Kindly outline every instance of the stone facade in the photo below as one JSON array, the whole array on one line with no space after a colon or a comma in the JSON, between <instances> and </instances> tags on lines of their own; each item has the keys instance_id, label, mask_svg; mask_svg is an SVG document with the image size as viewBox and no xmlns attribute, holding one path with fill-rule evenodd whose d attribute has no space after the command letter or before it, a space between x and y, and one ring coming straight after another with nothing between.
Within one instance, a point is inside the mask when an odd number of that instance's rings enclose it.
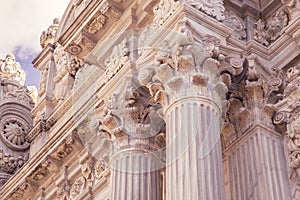
<instances>
[{"instance_id":1,"label":"stone facade","mask_svg":"<svg viewBox=\"0 0 300 200\"><path fill-rule=\"evenodd\" d=\"M24 117L10 111L7 119L1 117L1 146L3 152L0 161L16 162L16 155L9 152L28 153L30 159L24 158L16 168L0 167L0 172L5 174L0 192L1 199L48 199L71 200L79 199L116 200L142 199L147 200L200 200L285 199L300 200L300 127L300 92L300 33L298 29L300 22L300 2L295 0L149 0L141 1L119 0L75 0L70 2L61 20L56 19L40 37L42 50L32 63L42 73L35 106L28 101L27 111L31 110L33 121L28 112ZM12 65L4 60L0 63L3 80L1 97L9 94L3 90L8 79L23 83L22 73L16 64ZM9 133L17 128L24 132L25 137L11 138ZM10 54L6 59L15 59ZM23 99L17 98L19 105ZM23 88L23 94L28 92Z\"/></svg>"}]
</instances>

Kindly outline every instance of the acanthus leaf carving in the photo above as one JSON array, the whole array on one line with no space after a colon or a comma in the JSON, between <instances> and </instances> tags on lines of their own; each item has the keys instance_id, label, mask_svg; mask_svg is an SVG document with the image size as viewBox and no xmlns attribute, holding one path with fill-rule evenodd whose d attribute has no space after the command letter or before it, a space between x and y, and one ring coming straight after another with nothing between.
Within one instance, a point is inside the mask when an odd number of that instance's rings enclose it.
<instances>
[{"instance_id":1,"label":"acanthus leaf carving","mask_svg":"<svg viewBox=\"0 0 300 200\"><path fill-rule=\"evenodd\" d=\"M115 46L110 55L105 61L106 71L105 73L107 78L106 77L106 82L110 80L129 60L129 51L128 46L127 48L128 43L127 39L123 39L119 44Z\"/></svg>"},{"instance_id":2,"label":"acanthus leaf carving","mask_svg":"<svg viewBox=\"0 0 300 200\"><path fill-rule=\"evenodd\" d=\"M169 48L173 45L166 41L164 41L161 48L155 56L155 61L150 65L146 66L140 70L139 81L144 85L149 88L151 94L156 101L160 103L163 107L175 99L187 94L191 94L198 95L196 94L211 95L207 91L209 87L215 88L215 93L227 91L227 87L222 83L220 82L219 75L219 62L217 59L219 52L218 45L219 47L220 41L216 38L209 35L204 36L201 41L198 42L194 41L192 34L186 27L182 26L179 30L179 34L177 35L175 49Z\"/></svg>"},{"instance_id":3,"label":"acanthus leaf carving","mask_svg":"<svg viewBox=\"0 0 300 200\"><path fill-rule=\"evenodd\" d=\"M276 126L278 131L287 136L287 145L289 154L288 155L289 159L289 163L290 168L294 170L299 178L300 174L300 119L300 86L300 69L299 65L295 65L297 66L290 67L286 72L284 79L286 81L286 85L282 93L284 98L274 104L276 111L273 117L273 122Z\"/></svg>"},{"instance_id":4,"label":"acanthus leaf carving","mask_svg":"<svg viewBox=\"0 0 300 200\"><path fill-rule=\"evenodd\" d=\"M266 46L268 46L276 40L281 36L284 30L284 29L288 24L289 20L288 15L285 11L281 10L282 11L278 11L265 21L261 19L259 19L256 23L255 34L254 39L260 43Z\"/></svg>"},{"instance_id":5,"label":"acanthus leaf carving","mask_svg":"<svg viewBox=\"0 0 300 200\"><path fill-rule=\"evenodd\" d=\"M237 38L238 39L242 40L246 39L247 36L245 23L244 22L237 14L232 11L228 10L225 10L224 15L225 17L223 23L227 26L233 29L233 37Z\"/></svg>"},{"instance_id":6,"label":"acanthus leaf carving","mask_svg":"<svg viewBox=\"0 0 300 200\"><path fill-rule=\"evenodd\" d=\"M154 16L155 16L153 21L151 25L156 28L157 28L163 25L165 21L167 21L168 18L173 15L176 10L179 6L179 1L169 0L161 0L153 9Z\"/></svg>"},{"instance_id":7,"label":"acanthus leaf carving","mask_svg":"<svg viewBox=\"0 0 300 200\"><path fill-rule=\"evenodd\" d=\"M219 21L223 21L225 18L224 13L225 9L224 5L223 0L212 0L208 1L206 0L186 0L187 3L191 5L200 10L206 14L217 19Z\"/></svg>"}]
</instances>

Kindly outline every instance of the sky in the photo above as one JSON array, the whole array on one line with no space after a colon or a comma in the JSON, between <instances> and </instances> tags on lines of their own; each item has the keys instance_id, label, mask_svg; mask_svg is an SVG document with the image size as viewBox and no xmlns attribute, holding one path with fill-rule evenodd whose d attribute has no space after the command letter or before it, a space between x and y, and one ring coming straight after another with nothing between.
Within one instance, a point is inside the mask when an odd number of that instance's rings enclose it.
<instances>
[{"instance_id":1,"label":"sky","mask_svg":"<svg viewBox=\"0 0 300 200\"><path fill-rule=\"evenodd\" d=\"M4 59L7 53L12 53L16 56L16 60L20 63L22 68L26 73L26 79L25 86L33 85L38 86L40 72L34 68L31 62L38 54L41 50L40 43L40 34L52 24L53 19L57 17L61 19L70 1L71 0L10 0L1 2L0 11L0 59Z\"/></svg>"}]
</instances>

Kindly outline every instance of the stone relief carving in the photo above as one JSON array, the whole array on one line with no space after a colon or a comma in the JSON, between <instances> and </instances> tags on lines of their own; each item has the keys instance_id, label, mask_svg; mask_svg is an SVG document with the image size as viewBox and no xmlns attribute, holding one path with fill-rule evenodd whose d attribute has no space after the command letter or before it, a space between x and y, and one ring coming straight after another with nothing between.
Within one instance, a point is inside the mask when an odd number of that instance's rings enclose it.
<instances>
[{"instance_id":1,"label":"stone relief carving","mask_svg":"<svg viewBox=\"0 0 300 200\"><path fill-rule=\"evenodd\" d=\"M97 162L95 165L94 172L95 170L95 178L97 179L101 179L103 177L103 173L108 169L107 163L106 165L104 161L99 161L101 162Z\"/></svg>"},{"instance_id":2,"label":"stone relief carving","mask_svg":"<svg viewBox=\"0 0 300 200\"><path fill-rule=\"evenodd\" d=\"M186 0L187 3L191 5L200 10L206 14L217 19L219 21L223 21L225 18L224 13L225 9L223 4L223 0L208 0L210 1L204 0Z\"/></svg>"},{"instance_id":3,"label":"stone relief carving","mask_svg":"<svg viewBox=\"0 0 300 200\"><path fill-rule=\"evenodd\" d=\"M70 198L68 199L72 200L76 200L78 195L80 195L83 191L85 188L85 181L84 177L80 176L82 177L77 178L75 182L73 184L70 189Z\"/></svg>"},{"instance_id":4,"label":"stone relief carving","mask_svg":"<svg viewBox=\"0 0 300 200\"><path fill-rule=\"evenodd\" d=\"M24 155L22 156L15 157L9 153L4 153L6 152L2 149L0 149L0 173L4 173L11 174L11 175L25 163L28 159L28 154L26 153L22 154ZM2 186L1 184L0 187Z\"/></svg>"},{"instance_id":5,"label":"stone relief carving","mask_svg":"<svg viewBox=\"0 0 300 200\"><path fill-rule=\"evenodd\" d=\"M82 60L75 56L71 56L69 63L67 66L67 70L69 74L75 77L77 72L82 66L83 65Z\"/></svg>"},{"instance_id":6,"label":"stone relief carving","mask_svg":"<svg viewBox=\"0 0 300 200\"><path fill-rule=\"evenodd\" d=\"M108 19L116 21L121 17L121 10L116 6L115 2L109 1L103 1L98 11L92 16L90 21L84 26L72 41L66 48L66 50L73 55L77 56L82 58L96 46L97 36L96 36L101 30L105 28L105 24ZM89 3L93 1L90 0L81 1L75 2L75 16L82 12Z\"/></svg>"},{"instance_id":7,"label":"stone relief carving","mask_svg":"<svg viewBox=\"0 0 300 200\"><path fill-rule=\"evenodd\" d=\"M103 12L98 11L97 13L89 22L85 27L85 29L88 33L92 34L96 34L99 30L101 30L106 22L107 17L106 16L101 13Z\"/></svg>"},{"instance_id":8,"label":"stone relief carving","mask_svg":"<svg viewBox=\"0 0 300 200\"><path fill-rule=\"evenodd\" d=\"M35 184L28 181L25 181L17 187L12 193L9 197L9 199L14 200L24 199L25 198L29 196L35 192L37 192L37 186Z\"/></svg>"},{"instance_id":9,"label":"stone relief carving","mask_svg":"<svg viewBox=\"0 0 300 200\"><path fill-rule=\"evenodd\" d=\"M91 51L95 46L96 44L94 40L86 35L85 33L81 33L66 49L66 51L67 51L73 55L81 57L81 55L87 52L87 51Z\"/></svg>"},{"instance_id":10,"label":"stone relief carving","mask_svg":"<svg viewBox=\"0 0 300 200\"><path fill-rule=\"evenodd\" d=\"M43 31L40 37L40 44L42 48L46 47L49 43L52 44L54 43L55 36L58 28L58 26L60 22L61 21L57 18L56 17L53 21L53 24L49 26L50 27L46 30L48 31Z\"/></svg>"},{"instance_id":11,"label":"stone relief carving","mask_svg":"<svg viewBox=\"0 0 300 200\"><path fill-rule=\"evenodd\" d=\"M238 73L232 73L231 69L238 69L234 67L228 67L228 58L225 58L221 63L221 68L222 78L225 84L227 85L229 90L227 94L227 98L229 103L222 132L223 146L225 148L229 147L234 141L239 138L248 130L256 124L260 124L274 130L274 126L271 119L276 109L272 106L272 102L276 102L281 99L279 93L281 90L281 82L278 82L277 78L281 76L275 68L272 77L267 83L264 78L258 75L257 66L256 58L252 56L248 56L247 58L240 62L241 70L238 70ZM259 115L254 114L259 111Z\"/></svg>"},{"instance_id":12,"label":"stone relief carving","mask_svg":"<svg viewBox=\"0 0 300 200\"><path fill-rule=\"evenodd\" d=\"M129 50L127 46L128 41L126 40L128 39L124 39L121 43L114 47L111 54L110 55L105 61L106 70L105 74L107 75L107 81L129 61Z\"/></svg>"},{"instance_id":13,"label":"stone relief carving","mask_svg":"<svg viewBox=\"0 0 300 200\"><path fill-rule=\"evenodd\" d=\"M57 84L67 73L67 66L69 62L70 57L68 53L64 51L64 47L58 44L54 51L53 56L56 68L56 75L54 79Z\"/></svg>"},{"instance_id":14,"label":"stone relief carving","mask_svg":"<svg viewBox=\"0 0 300 200\"><path fill-rule=\"evenodd\" d=\"M1 138L6 145L7 145L11 148L17 150L24 150L28 148L29 144L27 140L26 141L26 136L29 130L29 123L24 120L17 117L11 117L9 118L4 119L1 121L0 134Z\"/></svg>"},{"instance_id":15,"label":"stone relief carving","mask_svg":"<svg viewBox=\"0 0 300 200\"><path fill-rule=\"evenodd\" d=\"M48 76L48 72L49 68L48 66L44 66L44 68L41 74L41 77L39 85L39 91L38 95L41 97L44 93L45 95L47 82Z\"/></svg>"},{"instance_id":16,"label":"stone relief carving","mask_svg":"<svg viewBox=\"0 0 300 200\"><path fill-rule=\"evenodd\" d=\"M54 153L51 154L51 157L55 158L55 159L60 161L72 152L73 148L71 144L65 143L64 143L55 150Z\"/></svg>"},{"instance_id":17,"label":"stone relief carving","mask_svg":"<svg viewBox=\"0 0 300 200\"><path fill-rule=\"evenodd\" d=\"M242 40L246 39L247 36L246 31L246 27L244 21L232 11L228 10L225 10L224 15L225 17L223 23L227 26L233 29L234 31L232 35L238 39Z\"/></svg>"},{"instance_id":18,"label":"stone relief carving","mask_svg":"<svg viewBox=\"0 0 300 200\"><path fill-rule=\"evenodd\" d=\"M56 86L54 92L55 100L60 101L64 100L67 95L72 89L74 85L75 78L77 71L81 68L82 64L82 62L77 56L69 55L69 53L65 52L64 48L61 45L57 45L57 46L54 52L54 59L56 66L56 75L54 79Z\"/></svg>"},{"instance_id":19,"label":"stone relief carving","mask_svg":"<svg viewBox=\"0 0 300 200\"><path fill-rule=\"evenodd\" d=\"M299 132L300 122L299 120L300 114L300 66L299 65L291 67L287 71L285 77L287 84L283 91L283 96L282 100L278 101L274 106L277 110L273 117L274 124L279 126L278 129L281 133L286 133L288 139L287 144L289 155L289 165L296 173L299 178L300 174L300 162L299 158L300 152L300 130Z\"/></svg>"},{"instance_id":20,"label":"stone relief carving","mask_svg":"<svg viewBox=\"0 0 300 200\"><path fill-rule=\"evenodd\" d=\"M0 73L2 77L10 80L14 80L21 84L22 85L24 85L26 76L25 73L21 68L20 64L17 62L16 61L15 56L12 54L8 54L5 59L0 59Z\"/></svg>"},{"instance_id":21,"label":"stone relief carving","mask_svg":"<svg viewBox=\"0 0 300 200\"><path fill-rule=\"evenodd\" d=\"M140 72L139 79L141 83L149 88L151 94L156 102L158 102L163 106L169 104L167 103L186 94L198 94L198 93L210 95L208 92L202 92L209 87L217 87L219 91L226 90L226 86L218 81L218 68L219 62L215 59L218 55L218 46L220 41L214 37L208 35L204 36L200 42L195 42L190 32L185 27L181 27L176 41L175 50L173 50L169 47L173 46L166 41L161 45L163 48L159 50L155 57L155 61L152 66L146 67ZM210 75L212 79L208 79Z\"/></svg>"},{"instance_id":22,"label":"stone relief carving","mask_svg":"<svg viewBox=\"0 0 300 200\"><path fill-rule=\"evenodd\" d=\"M151 25L154 27L158 28L159 27L171 16L173 15L173 14L179 6L180 5L179 1L169 0L161 0L153 9L154 16L155 16L153 21Z\"/></svg>"},{"instance_id":23,"label":"stone relief carving","mask_svg":"<svg viewBox=\"0 0 300 200\"><path fill-rule=\"evenodd\" d=\"M160 132L164 126L164 121L161 117L159 113L159 106L153 101L147 88L143 87L136 88L138 82L135 77L130 77L125 87L125 88L120 89L121 93L115 93L113 97L104 105L103 110L101 116L99 116L100 124L99 128L100 134L104 135L110 139L114 142L121 142L120 146L127 145L126 138L132 138L132 142L134 138L141 140L145 139L146 140L160 133ZM123 141L126 144L122 144ZM125 139L124 141L121 139Z\"/></svg>"},{"instance_id":24,"label":"stone relief carving","mask_svg":"<svg viewBox=\"0 0 300 200\"><path fill-rule=\"evenodd\" d=\"M260 43L266 46L268 46L282 35L284 29L288 24L289 20L288 15L286 12L281 10L282 11L278 11L265 21L261 19L258 20L256 24L255 30L255 34L254 39Z\"/></svg>"},{"instance_id":25,"label":"stone relief carving","mask_svg":"<svg viewBox=\"0 0 300 200\"><path fill-rule=\"evenodd\" d=\"M290 15L292 20L296 19L300 14L300 2L297 0L281 0L281 1L286 7Z\"/></svg>"}]
</instances>

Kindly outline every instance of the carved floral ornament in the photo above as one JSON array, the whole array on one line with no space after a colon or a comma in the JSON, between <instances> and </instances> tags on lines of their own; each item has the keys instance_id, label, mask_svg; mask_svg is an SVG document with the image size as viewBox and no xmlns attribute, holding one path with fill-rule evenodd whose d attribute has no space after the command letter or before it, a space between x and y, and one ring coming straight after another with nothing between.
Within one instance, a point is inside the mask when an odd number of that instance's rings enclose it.
<instances>
[{"instance_id":1,"label":"carved floral ornament","mask_svg":"<svg viewBox=\"0 0 300 200\"><path fill-rule=\"evenodd\" d=\"M73 181L67 180L66 181L62 186L57 188L56 195L57 199L61 199L64 200L66 199L71 200L75 200L80 198L80 195L82 195L84 191L89 191L90 196L94 196L93 195L91 188L94 186L95 182L103 178L107 178L108 177L103 177L104 172L108 169L106 165L102 165L100 160L100 162L91 161L89 160L81 166L81 172L80 172L78 177ZM101 169L98 167L101 166Z\"/></svg>"},{"instance_id":2,"label":"carved floral ornament","mask_svg":"<svg viewBox=\"0 0 300 200\"><path fill-rule=\"evenodd\" d=\"M225 18L223 22L225 25L233 29L233 31L234 31L232 35L236 38L242 40L246 39L246 27L244 21L232 11L228 10L225 10L224 14Z\"/></svg>"},{"instance_id":3,"label":"carved floral ornament","mask_svg":"<svg viewBox=\"0 0 300 200\"><path fill-rule=\"evenodd\" d=\"M225 19L224 14L225 8L223 4L223 0L186 0L187 3L202 11L203 12L208 15L215 18L219 21L223 21Z\"/></svg>"},{"instance_id":4,"label":"carved floral ornament","mask_svg":"<svg viewBox=\"0 0 300 200\"><path fill-rule=\"evenodd\" d=\"M254 39L260 43L266 46L268 46L272 43L282 35L284 31L284 26L285 28L288 24L289 20L288 15L285 11L281 10L273 14L271 17L264 21L261 19L258 20L256 24L255 30L255 34Z\"/></svg>"},{"instance_id":5,"label":"carved floral ornament","mask_svg":"<svg viewBox=\"0 0 300 200\"><path fill-rule=\"evenodd\" d=\"M277 111L274 115L273 120L274 124L276 124L280 129L278 131L285 132L288 138L289 164L291 168L296 170L299 177L300 175L300 130L300 120L299 122L300 116L300 69L299 65L290 68L286 73L285 79L287 83L286 87L284 88L283 95L283 100L279 101L274 105Z\"/></svg>"},{"instance_id":6,"label":"carved floral ornament","mask_svg":"<svg viewBox=\"0 0 300 200\"><path fill-rule=\"evenodd\" d=\"M57 44L55 49L54 52L54 60L56 68L56 74L54 80L56 84L55 87L54 94L55 98L58 102L64 100L67 95L72 89L74 85L76 75L78 70L82 67L83 63L81 59L80 59L76 56L70 54L64 50L64 47L59 44ZM44 84L42 85L44 89L41 91L45 92L45 85L47 78L44 78L48 76L47 70L47 66L43 72L40 84ZM42 95L43 93L39 94Z\"/></svg>"},{"instance_id":7,"label":"carved floral ornament","mask_svg":"<svg viewBox=\"0 0 300 200\"><path fill-rule=\"evenodd\" d=\"M27 149L29 146L29 144L26 138L26 136L29 130L29 124L23 120L19 118L15 117L9 117L1 119L0 136L3 142L10 148L18 151Z\"/></svg>"},{"instance_id":8,"label":"carved floral ornament","mask_svg":"<svg viewBox=\"0 0 300 200\"><path fill-rule=\"evenodd\" d=\"M223 0L208 0L210 1L204 0L185 0L183 1L192 6L206 14L212 17L217 19L219 21L223 21L225 18L224 13L225 9L223 4ZM166 21L167 21L170 16L172 16L180 4L180 0L162 0L153 8L154 18L154 19L151 25L156 28L160 27Z\"/></svg>"}]
</instances>

